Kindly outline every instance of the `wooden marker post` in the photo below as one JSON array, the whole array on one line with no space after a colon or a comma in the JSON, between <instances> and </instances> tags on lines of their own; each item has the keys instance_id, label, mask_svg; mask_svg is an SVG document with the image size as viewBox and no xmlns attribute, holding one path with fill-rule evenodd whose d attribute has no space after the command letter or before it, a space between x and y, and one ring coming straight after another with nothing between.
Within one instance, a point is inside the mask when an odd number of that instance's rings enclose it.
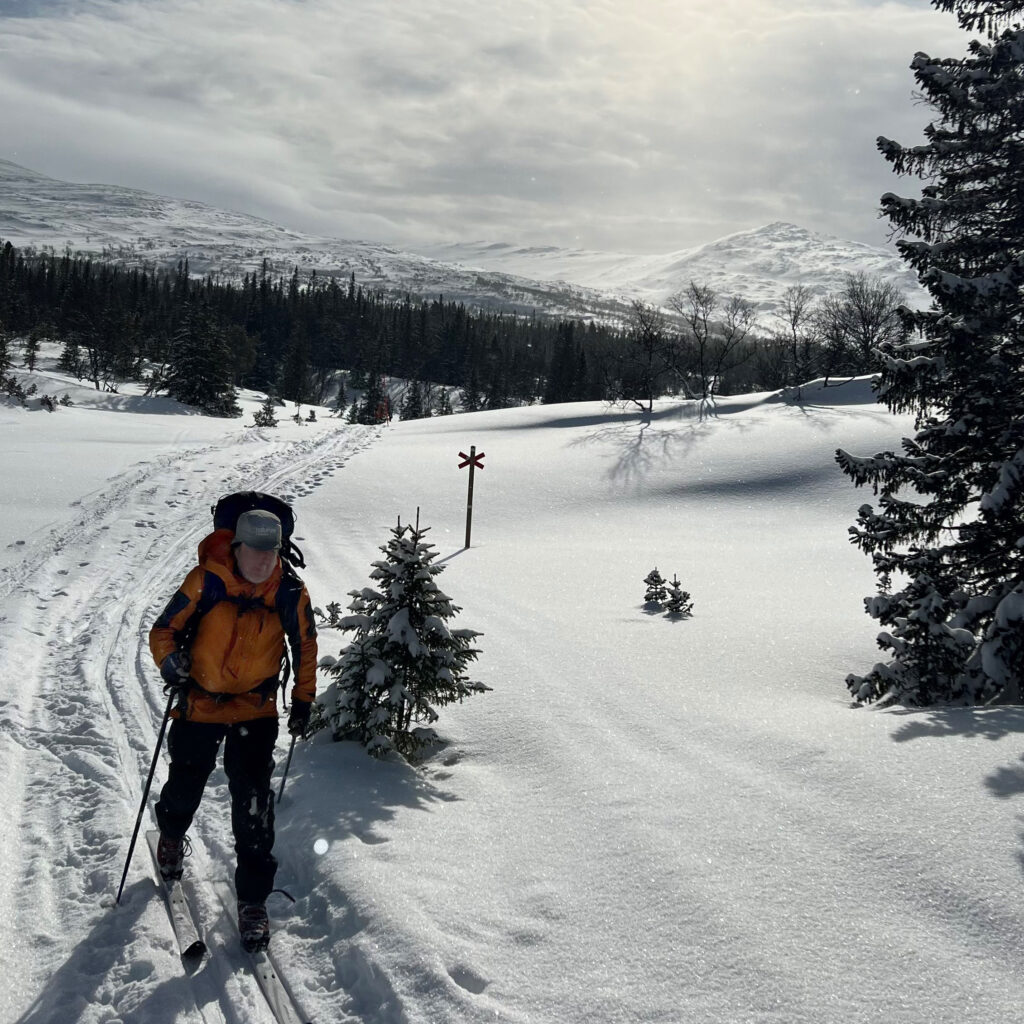
<instances>
[{"instance_id":1,"label":"wooden marker post","mask_svg":"<svg viewBox=\"0 0 1024 1024\"><path fill-rule=\"evenodd\" d=\"M460 451L459 456L463 461L459 464L459 468L469 467L468 495L465 544L465 548L470 548L472 519L474 476L475 468L484 469L482 461L486 453L477 454L475 446L471 446L469 455Z\"/></svg>"}]
</instances>

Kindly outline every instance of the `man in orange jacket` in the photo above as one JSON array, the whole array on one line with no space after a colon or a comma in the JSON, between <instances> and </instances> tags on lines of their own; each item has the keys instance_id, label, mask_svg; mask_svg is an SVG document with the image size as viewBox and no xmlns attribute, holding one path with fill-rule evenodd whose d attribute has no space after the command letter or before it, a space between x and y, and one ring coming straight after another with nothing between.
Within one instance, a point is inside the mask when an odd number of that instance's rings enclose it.
<instances>
[{"instance_id":1,"label":"man in orange jacket","mask_svg":"<svg viewBox=\"0 0 1024 1024\"><path fill-rule=\"evenodd\" d=\"M164 879L181 878L187 832L224 740L224 768L228 777L237 860L235 879L241 940L251 952L269 944L269 923L265 903L272 889L277 863L274 857L274 806L270 784L278 725L277 693L286 639L291 650L294 678L288 727L291 736L304 736L316 690L317 639L310 599L303 582L281 563L282 528L279 518L259 508L239 516L235 531L217 529L199 544L199 564L192 569L151 630L149 647L167 685L180 693L169 732L170 770L155 810L160 833L158 860Z\"/></svg>"}]
</instances>

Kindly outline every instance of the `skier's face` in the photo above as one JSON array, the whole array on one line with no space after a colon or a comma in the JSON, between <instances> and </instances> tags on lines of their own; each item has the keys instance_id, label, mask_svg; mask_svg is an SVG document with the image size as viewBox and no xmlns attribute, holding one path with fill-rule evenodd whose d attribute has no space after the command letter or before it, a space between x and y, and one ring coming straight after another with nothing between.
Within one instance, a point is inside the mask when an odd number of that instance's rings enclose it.
<instances>
[{"instance_id":1,"label":"skier's face","mask_svg":"<svg viewBox=\"0 0 1024 1024\"><path fill-rule=\"evenodd\" d=\"M260 550L243 543L236 546L236 560L239 571L244 578L251 583L258 584L268 579L273 572L277 562L278 555L276 550Z\"/></svg>"}]
</instances>

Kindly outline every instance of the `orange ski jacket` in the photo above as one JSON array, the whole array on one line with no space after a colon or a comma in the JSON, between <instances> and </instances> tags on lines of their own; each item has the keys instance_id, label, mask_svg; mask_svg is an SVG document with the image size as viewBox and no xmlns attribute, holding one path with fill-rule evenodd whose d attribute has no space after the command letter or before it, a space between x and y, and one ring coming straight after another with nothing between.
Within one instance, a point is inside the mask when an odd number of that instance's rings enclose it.
<instances>
[{"instance_id":1,"label":"orange ski jacket","mask_svg":"<svg viewBox=\"0 0 1024 1024\"><path fill-rule=\"evenodd\" d=\"M171 652L181 647L194 613L202 614L189 648L191 659L190 675L196 686L190 687L184 714L188 720L209 723L232 723L277 716L276 687L286 640L291 650L294 682L290 699L311 702L316 694L317 643L315 622L308 592L297 576L285 581L280 558L271 576L261 584L250 583L239 574L231 546L233 532L219 529L199 543L197 566L191 570L150 631L150 649L158 667ZM282 603L283 614L278 611L277 598L282 585L299 588L298 599Z\"/></svg>"}]
</instances>

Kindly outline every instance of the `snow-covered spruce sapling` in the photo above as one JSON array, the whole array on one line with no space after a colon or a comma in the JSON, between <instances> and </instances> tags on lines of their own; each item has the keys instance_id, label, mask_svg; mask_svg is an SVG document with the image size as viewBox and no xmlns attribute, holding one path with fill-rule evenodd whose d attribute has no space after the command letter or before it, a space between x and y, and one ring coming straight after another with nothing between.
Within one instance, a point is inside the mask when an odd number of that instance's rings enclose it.
<instances>
[{"instance_id":1,"label":"snow-covered spruce sapling","mask_svg":"<svg viewBox=\"0 0 1024 1024\"><path fill-rule=\"evenodd\" d=\"M645 601L648 605L660 605L664 603L667 597L667 590L666 583L656 566L647 576L644 580L646 586Z\"/></svg>"},{"instance_id":2,"label":"snow-covered spruce sapling","mask_svg":"<svg viewBox=\"0 0 1024 1024\"><path fill-rule=\"evenodd\" d=\"M675 574L672 581L668 586L668 598L665 606L667 617L677 619L691 617L693 604L689 593L681 589L680 582Z\"/></svg>"},{"instance_id":3,"label":"snow-covered spruce sapling","mask_svg":"<svg viewBox=\"0 0 1024 1024\"><path fill-rule=\"evenodd\" d=\"M268 394L260 407L254 414L254 426L261 427L275 427L279 424L275 414L275 401L272 395Z\"/></svg>"},{"instance_id":4,"label":"snow-covered spruce sapling","mask_svg":"<svg viewBox=\"0 0 1024 1024\"><path fill-rule=\"evenodd\" d=\"M480 633L470 629L451 629L447 623L461 610L439 589L435 580L444 567L432 564L436 554L431 543L427 542L417 514L416 526L397 522L386 545L380 548L386 557L373 563L371 578L377 586L351 592L350 615L338 617L335 628L355 634L351 643L342 650L340 660L327 670L337 677L337 705L331 717L336 737L356 737L373 756L382 756L393 749L408 757L437 740L431 725L438 720L437 708L491 688L467 678L468 665L480 654L471 644Z\"/></svg>"}]
</instances>

